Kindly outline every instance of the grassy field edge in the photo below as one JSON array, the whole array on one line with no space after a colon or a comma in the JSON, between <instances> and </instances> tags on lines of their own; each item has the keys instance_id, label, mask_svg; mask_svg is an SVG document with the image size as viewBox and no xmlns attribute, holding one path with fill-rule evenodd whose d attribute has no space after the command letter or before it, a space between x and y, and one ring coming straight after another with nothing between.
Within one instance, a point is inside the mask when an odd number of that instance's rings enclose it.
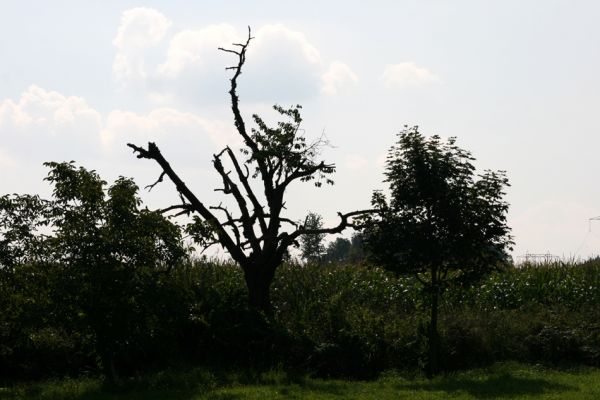
<instances>
[{"instance_id":1,"label":"grassy field edge","mask_svg":"<svg viewBox=\"0 0 600 400\"><path fill-rule=\"evenodd\" d=\"M315 378L308 376L298 376L279 371L270 371L261 373L243 372L223 372L215 373L203 368L196 368L186 371L166 371L141 378L131 379L110 390L104 387L101 379L94 378L60 379L0 388L0 399L19 400L30 399L34 400L59 399L85 400L136 399L182 399L384 399L545 399L600 399L600 368L553 369L537 365L510 363L496 363L491 367L443 375L431 380L418 376L410 376L392 371L383 374L375 381L353 381Z\"/></svg>"}]
</instances>

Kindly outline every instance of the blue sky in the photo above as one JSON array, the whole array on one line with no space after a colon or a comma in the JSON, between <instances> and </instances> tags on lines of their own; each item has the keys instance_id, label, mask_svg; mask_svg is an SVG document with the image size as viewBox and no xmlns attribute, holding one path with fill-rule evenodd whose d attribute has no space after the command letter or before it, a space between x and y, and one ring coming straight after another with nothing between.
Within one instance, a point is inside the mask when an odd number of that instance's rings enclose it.
<instances>
[{"instance_id":1,"label":"blue sky","mask_svg":"<svg viewBox=\"0 0 600 400\"><path fill-rule=\"evenodd\" d=\"M600 4L593 1L309 1L202 2L166 1L3 1L0 21L0 193L27 192L49 194L42 161L74 160L98 171L109 180L121 175L133 176L141 186L152 182L158 171L153 164L133 158L124 143L155 140L198 194L213 202L220 201L212 190L218 184L210 165L210 156L225 144L236 144L226 93L228 75L224 70L232 59L215 49L243 37L249 24L256 36L240 86L241 105L247 116L255 112L269 118L271 104L303 104L306 136L317 137L324 131L333 145L322 156L338 165L335 186L318 190L300 185L290 192L289 213L294 219L316 210L330 223L336 223L336 212L367 207L372 190L384 188L382 160L403 125L419 125L423 133L458 137L458 144L474 153L479 168L506 169L512 185L506 198L511 204L509 219L516 240L515 257L528 251L583 256L600 253L600 223L589 234L587 219L600 214L600 186L598 181L600 81ZM168 184L142 196L150 206L167 205L178 198Z\"/></svg>"}]
</instances>

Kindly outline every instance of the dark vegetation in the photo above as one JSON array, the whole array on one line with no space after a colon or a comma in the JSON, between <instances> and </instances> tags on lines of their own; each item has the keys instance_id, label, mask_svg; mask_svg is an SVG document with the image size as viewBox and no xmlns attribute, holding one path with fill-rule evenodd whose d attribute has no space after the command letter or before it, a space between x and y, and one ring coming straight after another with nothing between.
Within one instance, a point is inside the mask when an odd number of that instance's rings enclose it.
<instances>
[{"instance_id":1,"label":"dark vegetation","mask_svg":"<svg viewBox=\"0 0 600 400\"><path fill-rule=\"evenodd\" d=\"M269 315L257 311L250 302L244 276L235 263L190 258L181 244L181 229L157 213L140 208L136 184L122 177L109 187L93 172L67 164L50 164L49 180L55 187L53 199L46 201L30 196L5 196L0 198L2 226L0 285L0 375L7 381L47 377L103 374L111 380L163 369L202 365L212 368L253 368L257 370L277 367L329 376L369 378L389 369L416 371L429 363L428 331L431 299L418 276L387 271L370 263L323 262L310 264L284 263L275 275L272 287L273 313ZM446 371L475 367L503 360L514 360L539 363L600 365L600 260L591 260L584 263L510 266L484 276L475 283L463 281L449 282L439 303L439 370Z\"/></svg>"},{"instance_id":2,"label":"dark vegetation","mask_svg":"<svg viewBox=\"0 0 600 400\"><path fill-rule=\"evenodd\" d=\"M213 157L213 166L224 182L220 189L234 206L233 212L223 204L208 207L189 189L153 142L145 148L130 144L139 158L152 159L163 169L153 187L167 177L178 190L181 202L156 212L143 208L135 182L123 177L109 186L94 172L70 163L49 163L48 181L54 188L51 200L27 195L0 196L0 378L6 382L62 376L103 375L109 383L170 368L248 369L258 371L279 368L330 377L372 378L387 370L426 371L428 375L487 365L497 361L512 360L535 363L600 365L600 259L581 263L513 266L507 254L512 241L505 220L508 205L502 200L507 181L503 173L488 171L476 176L472 155L456 146L454 139L445 142L436 136L427 139L414 128L403 130L389 153L386 180L390 187L390 198L375 192L371 209L339 214L341 221L336 227L324 228L318 213L298 222L284 216L286 188L295 182L329 183L336 166L318 160L321 139L309 144L301 133L300 106L274 109L285 120L272 127L254 115L255 128L248 131L239 109L237 82L244 64L248 41L225 51L237 56L230 92L235 126L244 142L240 158L229 146ZM196 257L182 243L186 234L202 249L217 243L229 252L230 262ZM323 235L339 233L350 226L357 230L350 240L339 238L324 246ZM170 212L189 215L192 222L182 227L166 216ZM304 264L289 258L289 248L300 245Z\"/></svg>"},{"instance_id":3,"label":"dark vegetation","mask_svg":"<svg viewBox=\"0 0 600 400\"><path fill-rule=\"evenodd\" d=\"M242 272L233 264L196 260L174 266L169 274L155 274L153 279L138 280L136 292L117 296L115 305L124 314L136 318L116 320L112 336L120 346L113 363L120 375L125 376L171 367L202 365L217 368L251 366L259 370L278 366L328 376L369 378L387 369L417 370L427 362L426 328L428 319L428 305L420 283L411 277L400 277L377 267L349 265L305 265L285 264L278 270L273 285L274 318L269 321L260 317L250 308ZM440 304L440 368L445 371L477 367L503 360L515 360L534 363L600 365L600 259L574 265L525 266L493 274L469 289L449 287ZM24 265L11 272L3 271L0 299L4 311L0 317L0 374L6 379L29 379L65 375L96 374L101 372L97 333L82 323L75 325L82 313L78 298L85 282L67 288L62 282L71 277L68 270L57 265ZM126 282L133 280L134 270L120 278Z\"/></svg>"}]
</instances>

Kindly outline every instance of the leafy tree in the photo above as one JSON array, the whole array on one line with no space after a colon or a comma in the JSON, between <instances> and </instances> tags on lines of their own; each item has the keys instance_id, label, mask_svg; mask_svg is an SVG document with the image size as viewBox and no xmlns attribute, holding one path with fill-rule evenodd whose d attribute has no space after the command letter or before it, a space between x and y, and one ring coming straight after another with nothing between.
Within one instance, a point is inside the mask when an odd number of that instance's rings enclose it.
<instances>
[{"instance_id":1,"label":"leafy tree","mask_svg":"<svg viewBox=\"0 0 600 400\"><path fill-rule=\"evenodd\" d=\"M472 154L458 147L453 137L446 141L437 136L425 137L414 127L406 129L399 134L398 141L389 151L385 175L390 187L391 196L389 203L381 192L374 193L372 203L378 211L377 215L367 219L365 226L366 242L373 257L388 269L402 273L414 274L429 295L430 314L429 335L429 375L438 370L438 332L437 327L439 298L450 283L468 284L499 267L509 259L507 252L512 244L509 227L505 224L508 205L503 199L508 181L503 171L486 171L476 177Z\"/></svg>"},{"instance_id":2,"label":"leafy tree","mask_svg":"<svg viewBox=\"0 0 600 400\"><path fill-rule=\"evenodd\" d=\"M319 234L315 234L309 235L307 234L300 236L300 246L302 258L311 263L316 263L320 261L323 255L325 249L323 243L325 235L323 232ZM304 224L304 228L312 230L318 230L323 228L322 216L314 212L310 212L305 219Z\"/></svg>"},{"instance_id":3,"label":"leafy tree","mask_svg":"<svg viewBox=\"0 0 600 400\"><path fill-rule=\"evenodd\" d=\"M2 264L15 267L30 263L46 266L53 271L52 296L58 310L56 317L80 333L92 335L106 377L116 379L115 357L121 352L152 334L153 317L147 307L149 297L154 296L156 277L180 262L185 255L180 228L169 221L159 213L139 208L142 202L137 195L138 188L131 179L120 177L107 189L106 184L96 172L75 167L73 163L45 163L50 169L47 179L53 186L53 198L49 202L30 196L5 196L0 203L0 225L4 227L1 237ZM37 229L44 225L48 226L44 235Z\"/></svg>"},{"instance_id":4,"label":"leafy tree","mask_svg":"<svg viewBox=\"0 0 600 400\"><path fill-rule=\"evenodd\" d=\"M194 221L188 228L188 233L204 247L220 244L243 270L251 307L271 313L270 288L276 270L291 245L298 245L298 239L304 235L316 235L339 232L352 225L351 218L367 211L355 211L343 214L339 212L340 221L338 225L330 228L311 229L284 216L286 190L295 182L312 182L319 188L323 183L334 184L330 176L335 170L335 165L319 160L320 149L326 143L321 139L309 143L303 135L299 105L286 108L276 105L272 108L284 119L271 127L260 116L252 115L256 128L248 128L240 110L237 89L239 78L246 60L246 51L252 39L249 29L248 39L243 43L234 43L234 49L219 49L237 57L237 64L226 69L233 71L229 92L235 128L243 141L240 159L229 146L213 156L213 166L222 179L223 188L217 189L234 201L237 211L232 213L225 205L208 206L195 195L177 174L155 143L149 143L146 148L128 144L140 158L154 160L163 169L154 186L166 176L172 181L180 195L181 203L167 208L163 212L175 211L179 214L193 215ZM220 220L216 213L223 215Z\"/></svg>"}]
</instances>

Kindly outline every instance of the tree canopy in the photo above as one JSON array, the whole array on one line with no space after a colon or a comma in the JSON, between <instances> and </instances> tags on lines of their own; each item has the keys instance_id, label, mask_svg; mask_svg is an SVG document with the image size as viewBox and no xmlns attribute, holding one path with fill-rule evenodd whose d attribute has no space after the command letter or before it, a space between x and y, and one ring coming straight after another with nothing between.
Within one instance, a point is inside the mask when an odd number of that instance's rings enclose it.
<instances>
[{"instance_id":1,"label":"tree canopy","mask_svg":"<svg viewBox=\"0 0 600 400\"><path fill-rule=\"evenodd\" d=\"M381 191L373 194L372 205L379 211L366 227L367 242L373 256L380 263L398 272L415 274L419 277L430 273L432 266L436 266L440 279L461 281L478 277L496 268L508 259L512 241L506 221L508 203L503 200L508 181L504 172L487 170L480 174L476 174L471 153L456 146L454 137L444 141L440 136L425 137L414 127L401 131L396 145L392 147L388 155L385 176L390 189L389 202Z\"/></svg>"}]
</instances>

